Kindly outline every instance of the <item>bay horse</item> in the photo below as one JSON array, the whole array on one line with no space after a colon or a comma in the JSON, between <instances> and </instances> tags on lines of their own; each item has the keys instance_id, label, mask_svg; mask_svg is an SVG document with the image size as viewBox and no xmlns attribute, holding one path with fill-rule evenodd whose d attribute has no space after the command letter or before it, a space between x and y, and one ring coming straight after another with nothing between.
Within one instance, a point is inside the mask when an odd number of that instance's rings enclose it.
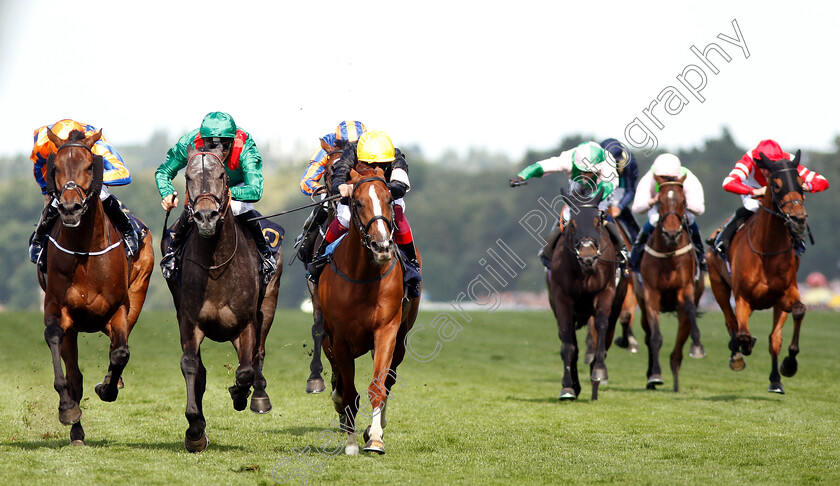
<instances>
[{"instance_id":1,"label":"bay horse","mask_svg":"<svg viewBox=\"0 0 840 486\"><path fill-rule=\"evenodd\" d=\"M57 201L61 224L56 225L49 236L50 247L46 257L46 274L39 272L38 279L44 293L44 308L45 340L51 352L54 371L54 386L59 395L59 419L62 424L71 425L70 438L73 445L84 445L85 434L81 422L80 402L83 394L83 377L78 364L78 333L102 332L111 339L108 371L102 383L97 384L94 390L102 401L113 402L117 398L122 373L129 359L128 337L137 321L145 299L154 262L151 234L147 232L138 250L129 261L121 247L121 233L106 215L100 198L104 169L102 157L93 155L91 148L101 136L101 130L86 138L81 131L73 131L65 141L48 129L47 135L57 149L47 162L47 192ZM67 372L62 371L61 359Z\"/></svg>"},{"instance_id":2,"label":"bay horse","mask_svg":"<svg viewBox=\"0 0 840 486\"><path fill-rule=\"evenodd\" d=\"M734 236L729 251L731 266L731 276L722 257L710 248L707 252L711 284L714 295L724 314L727 329L730 335L729 347L731 352L729 367L735 371L744 370L745 364L744 356L750 355L756 340L749 331L749 319L755 309L773 308L773 324L769 339L771 366L769 392L784 394L780 373L788 378L794 376L798 368L796 357L799 351L799 337L801 325L807 309L801 301L796 277L801 258L795 253L795 247L803 240L807 227L807 215L804 205L802 181L797 172L800 156L799 150L793 160L770 161L763 156L756 164L767 173L768 187L762 199L760 208ZM794 329L788 355L779 368L778 359L782 344L782 329L789 313L793 315ZM735 312L730 305L730 295L735 297Z\"/></svg>"},{"instance_id":3,"label":"bay horse","mask_svg":"<svg viewBox=\"0 0 840 486\"><path fill-rule=\"evenodd\" d=\"M679 371L683 358L683 347L690 335L692 342L688 356L699 359L705 356L697 320L697 305L704 290L703 277L695 279L698 269L688 221L683 183L686 177L653 176L660 188L658 193L659 219L645 247L640 266L640 285L636 285L636 295L641 311L641 323L645 333L645 341L648 351L647 389L653 389L664 383L659 362L659 352L663 343L659 316L660 312L677 312L679 321L675 345L670 357L670 365L674 380L674 391L679 392Z\"/></svg>"},{"instance_id":4,"label":"bay horse","mask_svg":"<svg viewBox=\"0 0 840 486\"><path fill-rule=\"evenodd\" d=\"M372 414L371 426L366 429L364 450L384 454L383 429L386 425L385 412L388 395L397 378L396 371L405 354L405 337L417 317L419 298L404 298L403 273L394 241L393 200L381 169L371 169L360 165L351 172L352 195L350 199L351 224L347 234L336 248L331 261L320 276L317 292L324 318L324 349L332 368L332 400L340 418L341 430L349 435L345 453L351 456L358 453L355 431L356 415L359 409L360 397L355 386L355 359L373 350L373 378L368 390Z\"/></svg>"},{"instance_id":5,"label":"bay horse","mask_svg":"<svg viewBox=\"0 0 840 486\"><path fill-rule=\"evenodd\" d=\"M306 383L305 390L306 394L315 394L323 392L326 388L322 375L323 370L322 359L322 344L324 333L323 314L315 285L307 279L307 285L313 305L313 324L311 331L313 342L313 350L310 365L310 374ZM323 176L323 186L314 192L311 197L314 203L316 197L325 192L330 185L332 174L332 164L342 156L344 150L332 148L322 139L321 146L327 153L328 158ZM323 241L323 237L335 216L336 210L336 201L330 201L326 210L328 215L326 219L320 223L319 233L314 242L313 248L318 249ZM303 263L308 264L309 260Z\"/></svg>"},{"instance_id":6,"label":"bay horse","mask_svg":"<svg viewBox=\"0 0 840 486\"><path fill-rule=\"evenodd\" d=\"M201 452L208 446L202 403L206 382L206 371L200 355L200 346L205 337L217 342L231 341L237 352L239 361L234 384L229 389L235 411L245 410L252 385L255 391L249 406L252 411L260 414L269 412L272 406L266 391L266 382L262 371L265 353L265 342L275 314L280 277L282 272L282 253L278 253L278 270L267 285L262 284L258 251L252 237L237 224L231 208L229 184L220 149L196 149L190 146L187 153L185 210L192 227L183 247L180 283L176 277L166 280L176 308L182 349L181 369L186 381L187 403L185 415L189 424L185 434L185 447L190 452Z\"/></svg>"},{"instance_id":7,"label":"bay horse","mask_svg":"<svg viewBox=\"0 0 840 486\"><path fill-rule=\"evenodd\" d=\"M608 379L605 357L613 339L615 328L627 291L627 279L618 267L617 251L604 227L604 220L598 206L604 192L601 188L594 195L572 191L571 195L561 188L561 194L572 209L569 220L560 239L555 247L548 276L549 298L557 323L564 369L559 400L576 400L581 390L577 368L579 351L575 331L586 325L592 317L595 347L594 357L590 365L590 379L592 383L592 400L597 400L599 383Z\"/></svg>"}]
</instances>

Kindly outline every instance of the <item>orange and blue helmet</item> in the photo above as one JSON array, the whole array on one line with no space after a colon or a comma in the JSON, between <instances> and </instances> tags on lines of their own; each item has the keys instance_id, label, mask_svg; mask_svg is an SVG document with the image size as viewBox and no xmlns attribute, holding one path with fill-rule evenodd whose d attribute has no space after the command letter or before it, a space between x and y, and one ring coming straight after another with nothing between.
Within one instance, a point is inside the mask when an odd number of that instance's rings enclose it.
<instances>
[{"instance_id":1,"label":"orange and blue helmet","mask_svg":"<svg viewBox=\"0 0 840 486\"><path fill-rule=\"evenodd\" d=\"M343 140L349 142L353 142L358 141L362 134L366 132L366 127L361 121L345 120L339 123L334 132L336 141Z\"/></svg>"}]
</instances>

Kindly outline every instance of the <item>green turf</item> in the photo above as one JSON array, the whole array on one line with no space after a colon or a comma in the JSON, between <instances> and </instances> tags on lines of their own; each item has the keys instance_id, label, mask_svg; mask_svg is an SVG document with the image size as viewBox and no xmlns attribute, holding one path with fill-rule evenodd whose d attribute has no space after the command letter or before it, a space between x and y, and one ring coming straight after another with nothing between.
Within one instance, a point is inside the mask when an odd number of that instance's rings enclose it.
<instances>
[{"instance_id":1,"label":"green turf","mask_svg":"<svg viewBox=\"0 0 840 486\"><path fill-rule=\"evenodd\" d=\"M80 337L85 389L83 419L88 447L69 446L69 428L59 425L49 350L44 343L42 317L39 313L0 313L0 484L274 484L273 477L313 483L425 484L840 484L840 364L836 350L840 337L840 315L810 311L803 327L798 375L783 379L787 395L767 393L770 360L766 350L771 316L767 312L754 314L752 330L760 338L744 372L729 371L727 342L720 313L708 313L699 321L708 357L683 361L680 394L673 393L668 361L676 330L673 317L664 317L665 344L661 357L666 384L657 391L645 391L646 347L634 355L613 346L607 360L610 378L593 403L585 365L583 390L577 402L559 402L561 368L556 327L549 312L474 312L457 318L464 329L444 343L435 359L423 363L409 357L399 369L402 386L395 386L389 405L385 455L331 456L324 449L335 447L335 414L327 394L307 395L302 391L308 374L310 317L300 312L279 312L270 339L265 370L274 410L265 416L233 411L227 388L234 381L235 359L231 344L206 342L202 351L208 373L205 409L211 446L202 454L188 454L183 448L185 389L179 366L180 348L174 312L144 312L130 339L131 357L125 376L126 386L115 403L101 403L92 388L107 369L107 339L100 334ZM417 321L426 327L411 340L416 354L431 354L436 331L430 324L437 313L424 312ZM371 360L366 356L357 360L359 389L364 391L371 374ZM783 336L789 341L792 327L789 321Z\"/></svg>"}]
</instances>

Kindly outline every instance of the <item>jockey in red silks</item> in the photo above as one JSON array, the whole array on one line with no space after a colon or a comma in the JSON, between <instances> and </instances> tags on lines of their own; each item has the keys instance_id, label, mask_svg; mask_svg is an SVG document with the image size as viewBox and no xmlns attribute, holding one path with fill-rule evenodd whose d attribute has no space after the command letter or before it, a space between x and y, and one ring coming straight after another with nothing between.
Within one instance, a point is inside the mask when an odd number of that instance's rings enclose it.
<instances>
[{"instance_id":1,"label":"jockey in red silks","mask_svg":"<svg viewBox=\"0 0 840 486\"><path fill-rule=\"evenodd\" d=\"M348 183L351 169L359 162L375 167L383 168L388 189L394 199L394 219L395 229L394 240L405 255L413 274L407 283L409 295L415 297L419 295L420 268L410 226L405 216L405 202L403 197L410 189L407 163L401 151L395 148L389 136L380 130L362 134L358 141L347 145L340 160L333 164L333 173L330 192L344 196L336 211L336 217L330 225L325 236L323 247L335 241L347 232L351 215L350 209L345 200L352 194L352 185ZM316 278L327 261L322 257L316 257L310 266L309 274Z\"/></svg>"},{"instance_id":2,"label":"jockey in red silks","mask_svg":"<svg viewBox=\"0 0 840 486\"><path fill-rule=\"evenodd\" d=\"M755 149L744 154L723 182L723 188L728 192L741 195L743 207L737 209L718 231L713 241L708 241L722 256L726 257L729 245L738 228L760 207L760 201L766 191L768 170L759 168L756 164L756 159L760 159L762 154L769 160L774 161L783 159L794 160L793 155L782 150L779 144L775 140L768 139L760 142ZM797 168L798 175L803 180L802 189L807 192L815 193L825 190L829 187L828 181L821 175L799 164ZM804 252L804 242L800 242L797 254Z\"/></svg>"},{"instance_id":3,"label":"jockey in red silks","mask_svg":"<svg viewBox=\"0 0 840 486\"><path fill-rule=\"evenodd\" d=\"M64 119L53 124L40 127L34 134L34 145L30 158L33 163L33 175L40 187L45 199L45 209L33 235L30 240L30 260L36 264L42 252L45 236L50 232L58 218L57 202L47 191L47 159L58 150L46 135L49 129L60 138L66 141L72 132L77 131L89 137L97 131L96 127L69 119ZM122 234L125 242L125 251L128 257L137 252L139 243L129 217L123 212L120 202L109 191L107 186L128 185L131 181L131 175L118 151L106 141L105 137L101 136L91 149L92 155L103 157L103 185L99 194L106 214Z\"/></svg>"}]
</instances>

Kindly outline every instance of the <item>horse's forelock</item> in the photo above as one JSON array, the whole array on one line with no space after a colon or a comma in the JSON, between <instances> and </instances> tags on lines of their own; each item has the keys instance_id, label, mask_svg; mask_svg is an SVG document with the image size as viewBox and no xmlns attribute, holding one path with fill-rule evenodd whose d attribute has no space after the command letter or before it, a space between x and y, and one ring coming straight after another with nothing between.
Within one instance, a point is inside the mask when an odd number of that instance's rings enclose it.
<instances>
[{"instance_id":1,"label":"horse's forelock","mask_svg":"<svg viewBox=\"0 0 840 486\"><path fill-rule=\"evenodd\" d=\"M75 142L83 141L86 137L84 132L79 130L73 130L69 135L67 141L68 143Z\"/></svg>"}]
</instances>

